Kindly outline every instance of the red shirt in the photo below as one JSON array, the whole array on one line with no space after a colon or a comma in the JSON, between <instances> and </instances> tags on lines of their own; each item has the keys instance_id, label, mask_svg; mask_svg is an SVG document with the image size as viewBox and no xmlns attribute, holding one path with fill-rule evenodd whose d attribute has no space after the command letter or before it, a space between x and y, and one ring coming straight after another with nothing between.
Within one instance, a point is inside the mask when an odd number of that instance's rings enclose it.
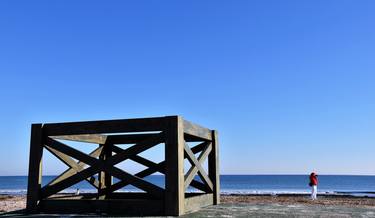
<instances>
[{"instance_id":1,"label":"red shirt","mask_svg":"<svg viewBox=\"0 0 375 218\"><path fill-rule=\"evenodd\" d=\"M318 180L316 175L315 174L311 174L313 175L310 175L310 181L312 185L318 185Z\"/></svg>"}]
</instances>

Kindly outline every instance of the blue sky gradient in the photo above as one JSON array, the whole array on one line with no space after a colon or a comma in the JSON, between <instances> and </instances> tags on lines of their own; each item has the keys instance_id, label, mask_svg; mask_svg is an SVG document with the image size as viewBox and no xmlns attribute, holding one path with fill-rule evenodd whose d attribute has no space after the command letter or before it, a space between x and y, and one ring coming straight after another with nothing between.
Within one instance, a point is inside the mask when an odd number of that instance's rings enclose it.
<instances>
[{"instance_id":1,"label":"blue sky gradient","mask_svg":"<svg viewBox=\"0 0 375 218\"><path fill-rule=\"evenodd\" d=\"M304 174L314 170L322 174L375 174L375 38L375 1L290 1L259 1L0 1L0 175L27 175L30 128L30 123L109 119L173 115L177 114L220 132L221 174ZM64 168L48 157L45 173L54 174Z\"/></svg>"}]
</instances>

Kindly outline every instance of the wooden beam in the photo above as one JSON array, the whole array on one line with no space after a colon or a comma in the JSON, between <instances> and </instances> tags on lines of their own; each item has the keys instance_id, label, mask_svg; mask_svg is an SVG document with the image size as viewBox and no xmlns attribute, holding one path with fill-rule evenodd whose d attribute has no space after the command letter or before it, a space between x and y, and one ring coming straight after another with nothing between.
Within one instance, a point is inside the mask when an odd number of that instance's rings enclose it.
<instances>
[{"instance_id":1,"label":"wooden beam","mask_svg":"<svg viewBox=\"0 0 375 218\"><path fill-rule=\"evenodd\" d=\"M49 137L47 137L46 140L46 144L47 146L56 150L66 155L74 158L89 165L92 165L97 163L97 159L86 154L63 143L55 140Z\"/></svg>"},{"instance_id":2,"label":"wooden beam","mask_svg":"<svg viewBox=\"0 0 375 218\"><path fill-rule=\"evenodd\" d=\"M154 199L155 201L155 198L150 198L150 196L148 193L144 192L116 192L111 194L111 198L108 199L120 199L118 200L125 199ZM63 193L65 194L54 195L46 199L50 200L69 199L74 199L78 200L83 199L96 200L97 198L97 193L80 193L80 195L77 195L73 193Z\"/></svg>"},{"instance_id":3,"label":"wooden beam","mask_svg":"<svg viewBox=\"0 0 375 218\"><path fill-rule=\"evenodd\" d=\"M156 172L161 172L162 174L165 170L165 163L164 161L156 165L158 166L154 168L148 168L137 173L134 175L140 178L143 178L148 176ZM123 180L114 184L109 188L109 192L113 193L115 191L130 184L128 181L124 180Z\"/></svg>"},{"instance_id":4,"label":"wooden beam","mask_svg":"<svg viewBox=\"0 0 375 218\"><path fill-rule=\"evenodd\" d=\"M114 165L115 165L120 162L146 150L151 148L163 142L164 137L164 133L159 133L138 143L118 153L107 160L107 164Z\"/></svg>"},{"instance_id":5,"label":"wooden beam","mask_svg":"<svg viewBox=\"0 0 375 218\"><path fill-rule=\"evenodd\" d=\"M107 143L112 144L132 144L137 143L144 140L148 138L151 138L156 136L160 133L150 133L146 134L131 134L113 135L108 135L107 142Z\"/></svg>"},{"instance_id":6,"label":"wooden beam","mask_svg":"<svg viewBox=\"0 0 375 218\"><path fill-rule=\"evenodd\" d=\"M135 155L129 158L129 159L140 164L145 166L149 168L155 172L159 172L164 173L165 171L164 169L160 168L159 164L153 162L149 160L138 155ZM119 153L123 151L125 149L120 148L116 146L113 146L113 150L115 153Z\"/></svg>"},{"instance_id":7,"label":"wooden beam","mask_svg":"<svg viewBox=\"0 0 375 218\"><path fill-rule=\"evenodd\" d=\"M210 191L206 184L199 182L195 180L192 180L190 184L190 186L191 186L197 189L206 193L210 192Z\"/></svg>"},{"instance_id":8,"label":"wooden beam","mask_svg":"<svg viewBox=\"0 0 375 218\"><path fill-rule=\"evenodd\" d=\"M199 172L199 168L193 162L191 167L187 173L185 177L185 190L188 188L191 182L194 178L197 172ZM211 143L209 143L199 156L198 159L198 165L201 166L204 162L207 157L211 151L212 149ZM192 151L191 153L194 157L195 159L195 157ZM186 155L190 156L188 152L185 152L188 154ZM206 178L202 178L203 182ZM211 189L212 191L212 187L208 187ZM208 184L207 182L204 183ZM186 143L185 146L187 146ZM202 173L205 174L205 172ZM186 151L186 147L185 150ZM190 151L190 148L189 149Z\"/></svg>"},{"instance_id":9,"label":"wooden beam","mask_svg":"<svg viewBox=\"0 0 375 218\"><path fill-rule=\"evenodd\" d=\"M66 214L89 213L99 213L114 214L130 216L148 216L163 215L164 202L162 200L140 199L124 199L88 200L65 199L55 200L48 199L41 201L40 206L40 211L44 213L51 214Z\"/></svg>"},{"instance_id":10,"label":"wooden beam","mask_svg":"<svg viewBox=\"0 0 375 218\"><path fill-rule=\"evenodd\" d=\"M184 138L184 128L183 121L182 117L177 116L173 116L168 118L168 124L165 128L165 161L166 165L165 182L166 191L165 196L165 214L167 215L178 216L183 214L185 210L184 207L185 196L184 191Z\"/></svg>"},{"instance_id":11,"label":"wooden beam","mask_svg":"<svg viewBox=\"0 0 375 218\"><path fill-rule=\"evenodd\" d=\"M184 136L185 142L200 142L205 141L209 141L211 140L203 139L201 138L196 136L187 134L185 132Z\"/></svg>"},{"instance_id":12,"label":"wooden beam","mask_svg":"<svg viewBox=\"0 0 375 218\"><path fill-rule=\"evenodd\" d=\"M78 173L71 176L50 186L46 186L42 187L41 192L42 198L46 198L63 190L97 173L100 171L100 165L95 165L83 170Z\"/></svg>"},{"instance_id":13,"label":"wooden beam","mask_svg":"<svg viewBox=\"0 0 375 218\"><path fill-rule=\"evenodd\" d=\"M220 181L219 160L219 149L218 136L218 132L214 130L212 132L213 139L212 142L212 150L208 158L208 170L209 176L213 184L213 200L215 205L220 204Z\"/></svg>"},{"instance_id":14,"label":"wooden beam","mask_svg":"<svg viewBox=\"0 0 375 218\"><path fill-rule=\"evenodd\" d=\"M65 171L59 176L50 181L46 186L49 186L59 182L79 172L72 168L70 168ZM90 156L95 157L95 158L99 156L102 149L101 147L94 150L94 151L90 153ZM89 182L95 186L96 188L99 186L99 182L95 179L93 181L91 176L90 178L86 178L91 180ZM80 171L86 166L86 164L80 161L76 164L78 164Z\"/></svg>"},{"instance_id":15,"label":"wooden beam","mask_svg":"<svg viewBox=\"0 0 375 218\"><path fill-rule=\"evenodd\" d=\"M113 182L113 178L111 174L108 172L104 172L104 183L105 191L104 189L105 198L110 198L112 193L107 191L109 190L108 188L112 186ZM111 144L106 144L104 148L104 159L107 160L112 157L113 152L112 151L113 145Z\"/></svg>"},{"instance_id":16,"label":"wooden beam","mask_svg":"<svg viewBox=\"0 0 375 218\"><path fill-rule=\"evenodd\" d=\"M212 131L208 129L200 126L196 124L194 124L186 120L183 121L183 125L184 133L185 133L189 135L194 136L200 138L204 140L212 140L211 132Z\"/></svg>"},{"instance_id":17,"label":"wooden beam","mask_svg":"<svg viewBox=\"0 0 375 218\"><path fill-rule=\"evenodd\" d=\"M76 161L74 160L69 156L61 152L46 145L46 149L49 151L56 157L68 166L70 167L69 169L59 176L54 179L49 183L45 186L49 186L54 184L68 177L77 173L84 169L85 163L81 162L76 163ZM94 177L93 176L85 179L96 188L99 188L99 184L98 180ZM101 152L103 147L101 146L89 155L92 157L96 157L99 156L100 152Z\"/></svg>"},{"instance_id":18,"label":"wooden beam","mask_svg":"<svg viewBox=\"0 0 375 218\"><path fill-rule=\"evenodd\" d=\"M111 166L113 167L109 167L105 170L109 172L114 176L122 180L128 181L130 184L140 189L145 191L151 195L157 198L161 198L164 194L164 190L158 186L146 181L141 178L132 175L116 167Z\"/></svg>"},{"instance_id":19,"label":"wooden beam","mask_svg":"<svg viewBox=\"0 0 375 218\"><path fill-rule=\"evenodd\" d=\"M82 142L98 144L105 144L107 140L107 136L106 135L96 134L82 134L78 135L68 135L50 136L50 137L54 139L61 140L75 141Z\"/></svg>"},{"instance_id":20,"label":"wooden beam","mask_svg":"<svg viewBox=\"0 0 375 218\"><path fill-rule=\"evenodd\" d=\"M42 124L32 124L31 129L30 151L29 162L28 183L26 208L28 213L33 213L37 212L38 203L41 198L40 192L42 180L42 164L43 142L43 131Z\"/></svg>"},{"instance_id":21,"label":"wooden beam","mask_svg":"<svg viewBox=\"0 0 375 218\"><path fill-rule=\"evenodd\" d=\"M109 120L95 121L77 122L55 123L44 124L46 135L51 136L68 135L91 134L111 133L132 132L162 131L166 117L156 117L154 118L145 118L131 119Z\"/></svg>"},{"instance_id":22,"label":"wooden beam","mask_svg":"<svg viewBox=\"0 0 375 218\"><path fill-rule=\"evenodd\" d=\"M104 191L106 187L105 186L105 171L101 170L98 174L99 186L97 192L97 198L100 199L105 199L105 195ZM99 156L99 160L102 162L103 162L105 161L105 157L104 148ZM104 147L104 144L101 144L100 147Z\"/></svg>"},{"instance_id":23,"label":"wooden beam","mask_svg":"<svg viewBox=\"0 0 375 218\"><path fill-rule=\"evenodd\" d=\"M185 203L185 213L195 211L203 207L205 207L213 204L213 194L209 193L211 194L202 194L186 198Z\"/></svg>"}]
</instances>

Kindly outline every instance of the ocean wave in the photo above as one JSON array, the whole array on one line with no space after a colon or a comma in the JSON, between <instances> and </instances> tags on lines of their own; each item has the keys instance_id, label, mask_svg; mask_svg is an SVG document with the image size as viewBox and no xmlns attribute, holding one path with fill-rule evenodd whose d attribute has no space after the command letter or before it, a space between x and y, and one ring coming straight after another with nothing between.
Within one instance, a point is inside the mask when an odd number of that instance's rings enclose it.
<instances>
[{"instance_id":1,"label":"ocean wave","mask_svg":"<svg viewBox=\"0 0 375 218\"><path fill-rule=\"evenodd\" d=\"M311 193L310 190L260 190L238 189L222 189L220 193L224 195L282 195L307 195ZM322 190L318 192L318 195L335 195L340 196L347 195L345 196L364 197L375 197L375 193L373 192L343 191ZM0 195L27 195L27 189L0 189ZM92 189L88 188L89 189L79 189L80 193L96 193L97 191L96 189ZM75 193L78 189L70 188L64 190L58 193ZM139 192L138 190L134 189L120 189L119 192ZM189 190L189 192L198 192L195 190Z\"/></svg>"},{"instance_id":2,"label":"ocean wave","mask_svg":"<svg viewBox=\"0 0 375 218\"><path fill-rule=\"evenodd\" d=\"M0 189L0 194L1 194L5 195L3 194L16 195L26 195L27 193L27 189Z\"/></svg>"}]
</instances>

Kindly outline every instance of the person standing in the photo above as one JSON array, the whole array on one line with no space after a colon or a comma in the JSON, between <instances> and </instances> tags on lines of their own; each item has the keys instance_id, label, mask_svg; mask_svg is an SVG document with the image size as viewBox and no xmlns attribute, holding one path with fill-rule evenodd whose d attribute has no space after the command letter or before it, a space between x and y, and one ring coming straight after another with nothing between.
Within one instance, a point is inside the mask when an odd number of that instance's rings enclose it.
<instances>
[{"instance_id":1,"label":"person standing","mask_svg":"<svg viewBox=\"0 0 375 218\"><path fill-rule=\"evenodd\" d=\"M312 200L316 200L317 198L317 191L318 179L316 173L312 172L310 175L310 181L309 185L311 186L312 190L311 194L311 198Z\"/></svg>"}]
</instances>

